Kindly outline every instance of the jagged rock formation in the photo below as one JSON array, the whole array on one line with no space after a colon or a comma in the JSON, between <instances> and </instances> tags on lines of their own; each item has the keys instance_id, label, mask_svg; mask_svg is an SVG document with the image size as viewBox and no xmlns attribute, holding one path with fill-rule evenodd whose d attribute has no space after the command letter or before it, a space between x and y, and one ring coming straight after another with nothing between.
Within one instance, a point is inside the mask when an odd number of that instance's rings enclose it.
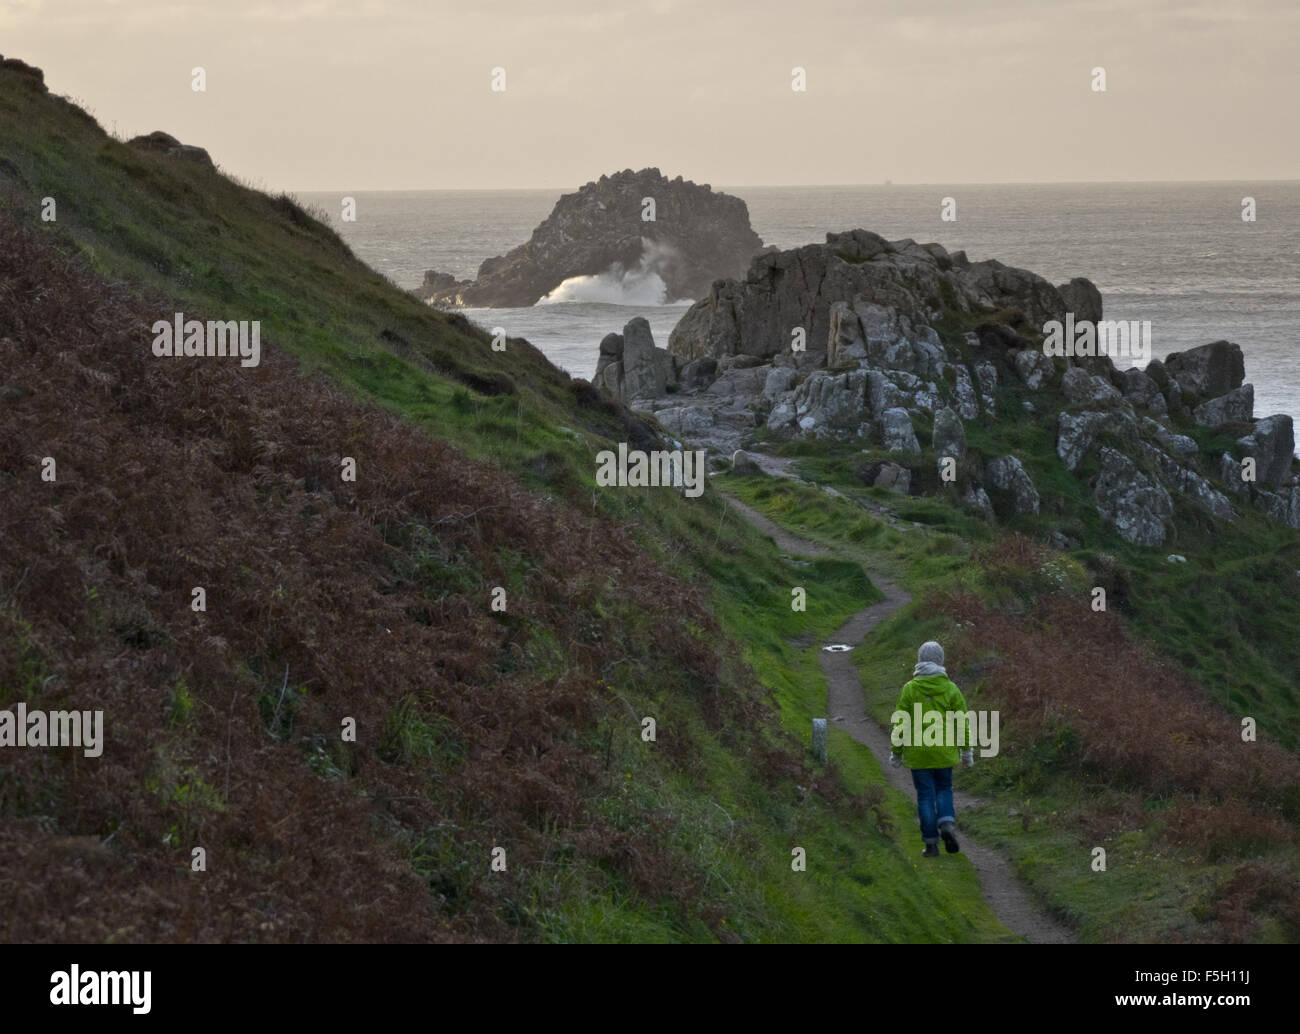
<instances>
[{"instance_id":1,"label":"jagged rock formation","mask_svg":"<svg viewBox=\"0 0 1300 1034\"><path fill-rule=\"evenodd\" d=\"M867 484L906 494L947 491L985 519L1019 520L1042 512L1044 504L1030 471L1019 456L982 457L968 453L965 422L983 418L1035 419L1055 434L1057 456L1064 468L1083 480L1104 522L1135 545L1163 545L1177 510L1188 506L1217 520L1236 520L1244 504L1300 529L1300 484L1291 417L1279 415L1256 420L1241 349L1221 340L1121 372L1107 355L1055 358L1044 353L1040 324L1073 311L1077 321L1102 318L1101 294L1081 277L1057 288L1031 273L992 262L973 263L936 245L891 242L861 230L828 235L828 243L757 257L745 279L721 281L678 322L666 350L655 345L644 319L602 340L595 384L604 393L655 416L667 431L729 456L762 436L858 441L879 455L857 474ZM1174 429L1178 422L1226 430L1236 438L1232 454L1204 458L1196 441ZM998 396L1007 389L1020 401L1014 412L998 413ZM1062 549L1075 539L1059 530L1050 539ZM944 474L944 456L956 460L957 479Z\"/></svg>"},{"instance_id":2,"label":"jagged rock formation","mask_svg":"<svg viewBox=\"0 0 1300 1034\"><path fill-rule=\"evenodd\" d=\"M1274 487L1280 487L1287 481L1292 464L1292 454L1295 446L1293 422L1289 416L1275 415L1254 422L1253 429L1249 434L1238 439L1237 444L1242 450L1244 455L1256 459L1258 482Z\"/></svg>"},{"instance_id":3,"label":"jagged rock formation","mask_svg":"<svg viewBox=\"0 0 1300 1034\"><path fill-rule=\"evenodd\" d=\"M829 351L833 363L856 359L885 342L916 338L937 345L937 337L911 334L912 325L933 324L946 310L966 313L1015 309L1034 327L1052 319L1063 319L1069 309L1062 292L1037 275L990 260L971 264L962 251L950 255L940 244L919 244L909 239L892 242L862 229L827 235L826 243L766 254L754 262L744 278L719 282L685 314L669 338L668 351L685 358L747 354L766 357L790 350L793 332L802 328L808 351ZM1074 280L1065 288L1071 299L1081 299L1090 317L1100 318L1100 296L1087 280ZM832 314L836 302L846 303Z\"/></svg>"},{"instance_id":4,"label":"jagged rock formation","mask_svg":"<svg viewBox=\"0 0 1300 1034\"><path fill-rule=\"evenodd\" d=\"M1220 340L1182 353L1171 353L1162 364L1164 371L1178 383L1183 398L1188 398L1221 396L1240 386L1244 380L1244 358L1239 347L1229 342Z\"/></svg>"},{"instance_id":5,"label":"jagged rock formation","mask_svg":"<svg viewBox=\"0 0 1300 1034\"><path fill-rule=\"evenodd\" d=\"M1112 523L1119 534L1128 541L1142 546L1158 546L1164 542L1168 521L1173 511L1173 502L1167 490L1152 476L1144 472L1127 456L1113 449L1103 448L1101 452L1102 470L1094 488L1094 499L1103 518Z\"/></svg>"},{"instance_id":6,"label":"jagged rock formation","mask_svg":"<svg viewBox=\"0 0 1300 1034\"><path fill-rule=\"evenodd\" d=\"M755 255L763 251L762 241L750 226L747 206L744 200L677 177L671 181L653 167L635 172L629 169L588 183L575 193L562 196L528 241L505 255L484 260L474 281L458 281L449 274L427 271L423 284L412 292L433 304L470 307L521 307L533 305L568 278L638 270L658 275L665 285L666 301L699 299L716 279L741 276ZM653 200L653 219L647 219L647 199Z\"/></svg>"}]
</instances>

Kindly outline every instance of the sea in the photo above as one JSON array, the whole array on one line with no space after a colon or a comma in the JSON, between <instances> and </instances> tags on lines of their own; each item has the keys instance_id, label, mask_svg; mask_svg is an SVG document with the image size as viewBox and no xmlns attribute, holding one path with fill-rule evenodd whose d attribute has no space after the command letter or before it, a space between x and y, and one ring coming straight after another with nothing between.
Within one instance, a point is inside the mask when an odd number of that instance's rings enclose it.
<instances>
[{"instance_id":1,"label":"sea","mask_svg":"<svg viewBox=\"0 0 1300 1034\"><path fill-rule=\"evenodd\" d=\"M1246 379L1254 385L1256 416L1287 412L1300 426L1300 181L1279 182L736 187L714 186L747 201L752 226L765 243L787 248L824 241L826 233L863 227L890 239L911 238L965 251L972 261L993 258L1060 283L1078 275L1091 279L1102 293L1106 319L1150 321L1153 358L1224 338L1239 344L1245 354ZM473 279L481 262L525 242L567 189L300 193L298 199L326 216L363 261L404 289L420 285L426 268ZM527 339L573 377L592 377L601 338L637 315L647 319L661 346L689 304L663 304L662 283L651 271L633 269L568 280L544 302L525 309L465 309L473 321ZM356 221L341 221L342 197L355 198ZM944 198L955 202L955 220L942 220ZM1246 197L1254 199L1254 221L1242 220Z\"/></svg>"}]
</instances>

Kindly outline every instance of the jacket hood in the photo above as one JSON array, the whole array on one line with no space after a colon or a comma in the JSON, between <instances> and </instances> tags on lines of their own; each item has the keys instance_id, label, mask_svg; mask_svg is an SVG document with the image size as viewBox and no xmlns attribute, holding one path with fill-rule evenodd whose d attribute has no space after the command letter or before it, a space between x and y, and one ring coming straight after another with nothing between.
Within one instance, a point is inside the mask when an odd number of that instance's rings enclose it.
<instances>
[{"instance_id":1,"label":"jacket hood","mask_svg":"<svg viewBox=\"0 0 1300 1034\"><path fill-rule=\"evenodd\" d=\"M933 698L945 695L952 684L946 675L930 675L913 678L912 682L925 696Z\"/></svg>"}]
</instances>

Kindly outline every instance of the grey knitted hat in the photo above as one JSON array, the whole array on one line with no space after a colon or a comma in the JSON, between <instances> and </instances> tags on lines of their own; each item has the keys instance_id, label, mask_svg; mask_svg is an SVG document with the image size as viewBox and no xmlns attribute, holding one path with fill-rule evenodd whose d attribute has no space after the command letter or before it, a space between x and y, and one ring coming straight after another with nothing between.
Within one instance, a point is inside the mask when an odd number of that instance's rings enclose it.
<instances>
[{"instance_id":1,"label":"grey knitted hat","mask_svg":"<svg viewBox=\"0 0 1300 1034\"><path fill-rule=\"evenodd\" d=\"M944 663L944 651L940 644L934 641L929 641L921 645L918 651L918 663L930 662L942 666Z\"/></svg>"}]
</instances>

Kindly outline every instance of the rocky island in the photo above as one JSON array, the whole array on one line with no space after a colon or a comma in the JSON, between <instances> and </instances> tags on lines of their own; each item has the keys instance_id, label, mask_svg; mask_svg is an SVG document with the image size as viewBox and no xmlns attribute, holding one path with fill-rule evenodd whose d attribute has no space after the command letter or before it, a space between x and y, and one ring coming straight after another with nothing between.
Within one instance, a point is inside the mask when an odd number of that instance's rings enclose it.
<instances>
[{"instance_id":1,"label":"rocky island","mask_svg":"<svg viewBox=\"0 0 1300 1034\"><path fill-rule=\"evenodd\" d=\"M525 307L533 305L569 278L648 267L664 281L665 302L696 299L706 295L715 279L742 276L756 254L764 251L762 240L750 226L747 204L741 199L677 177L669 181L656 167L635 171L629 169L588 183L576 192L562 196L528 241L505 254L484 260L474 281L459 281L449 274L429 270L414 294L434 305L449 307Z\"/></svg>"}]
</instances>

